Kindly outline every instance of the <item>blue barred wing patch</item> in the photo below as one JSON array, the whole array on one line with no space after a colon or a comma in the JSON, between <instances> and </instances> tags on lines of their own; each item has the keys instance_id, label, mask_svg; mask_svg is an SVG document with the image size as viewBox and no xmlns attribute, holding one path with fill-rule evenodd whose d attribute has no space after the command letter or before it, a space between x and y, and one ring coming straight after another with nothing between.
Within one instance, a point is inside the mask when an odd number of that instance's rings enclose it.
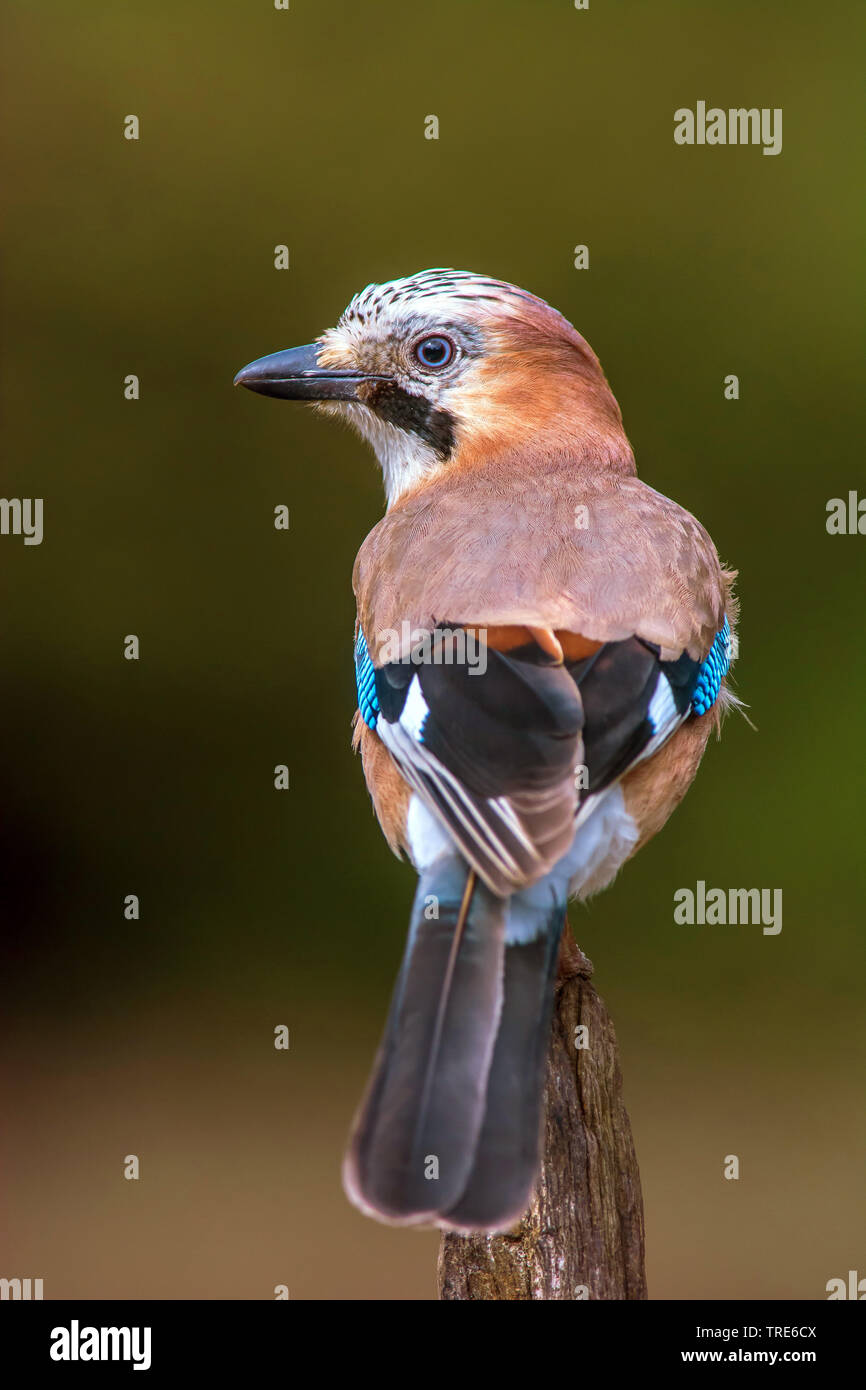
<instances>
[{"instance_id":1,"label":"blue barred wing patch","mask_svg":"<svg viewBox=\"0 0 866 1390\"><path fill-rule=\"evenodd\" d=\"M354 651L358 704L361 716L368 729L375 731L380 711L379 701L376 689L376 672L363 634L359 627Z\"/></svg>"},{"instance_id":2,"label":"blue barred wing patch","mask_svg":"<svg viewBox=\"0 0 866 1390\"><path fill-rule=\"evenodd\" d=\"M732 655L730 625L726 616L722 630L716 635L710 651L701 665L692 699L692 709L696 715L704 715L715 704L720 692L722 681L729 669Z\"/></svg>"}]
</instances>

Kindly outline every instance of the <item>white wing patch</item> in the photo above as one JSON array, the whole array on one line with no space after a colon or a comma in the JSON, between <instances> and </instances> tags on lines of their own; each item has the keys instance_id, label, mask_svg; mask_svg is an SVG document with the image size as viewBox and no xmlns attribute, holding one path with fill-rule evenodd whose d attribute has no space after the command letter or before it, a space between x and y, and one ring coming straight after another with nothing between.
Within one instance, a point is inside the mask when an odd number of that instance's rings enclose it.
<instances>
[{"instance_id":1,"label":"white wing patch","mask_svg":"<svg viewBox=\"0 0 866 1390\"><path fill-rule=\"evenodd\" d=\"M652 737L635 762L642 761L656 752L688 716L691 711L690 705L682 714L677 708L671 686L664 673L660 672L654 693L649 704L648 715L655 731Z\"/></svg>"},{"instance_id":2,"label":"white wing patch","mask_svg":"<svg viewBox=\"0 0 866 1390\"><path fill-rule=\"evenodd\" d=\"M411 681L400 717L399 723L413 739L420 741L422 734L424 722L429 714L429 708L424 697L417 674Z\"/></svg>"}]
</instances>

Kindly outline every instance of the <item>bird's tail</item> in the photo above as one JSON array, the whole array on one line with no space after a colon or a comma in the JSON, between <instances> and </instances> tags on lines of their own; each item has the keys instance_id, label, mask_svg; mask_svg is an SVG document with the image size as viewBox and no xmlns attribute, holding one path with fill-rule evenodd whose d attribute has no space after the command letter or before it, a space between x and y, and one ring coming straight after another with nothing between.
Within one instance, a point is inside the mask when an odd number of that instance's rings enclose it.
<instances>
[{"instance_id":1,"label":"bird's tail","mask_svg":"<svg viewBox=\"0 0 866 1390\"><path fill-rule=\"evenodd\" d=\"M493 895L459 856L443 855L420 877L407 945L386 1028L367 1091L359 1112L344 1166L344 1182L351 1200L367 1213L398 1224L434 1223L457 1230L502 1230L513 1224L527 1207L538 1171L544 1075L558 946L565 914L541 885L507 902Z\"/></svg>"}]
</instances>

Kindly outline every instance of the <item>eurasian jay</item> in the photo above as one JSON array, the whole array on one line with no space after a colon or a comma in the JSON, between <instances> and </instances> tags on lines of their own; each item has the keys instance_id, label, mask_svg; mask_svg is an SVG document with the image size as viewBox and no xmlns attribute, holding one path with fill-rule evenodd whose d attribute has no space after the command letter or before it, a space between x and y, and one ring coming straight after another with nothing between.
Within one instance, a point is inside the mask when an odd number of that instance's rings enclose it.
<instances>
[{"instance_id":1,"label":"eurasian jay","mask_svg":"<svg viewBox=\"0 0 866 1390\"><path fill-rule=\"evenodd\" d=\"M439 268L364 289L316 343L257 359L235 381L260 394L308 402L348 420L373 447L384 475L388 511L365 539L355 563L357 712L354 737L376 814L392 850L409 858L419 876L406 949L383 1039L345 1158L344 1183L354 1204L382 1220L467 1231L507 1229L526 1211L539 1170L544 1075L559 947L569 898L595 894L663 826L694 777L710 732L733 697L725 688L736 613L731 582L705 529L688 512L638 479L617 403L589 344L557 310L515 286L479 275Z\"/></svg>"}]
</instances>

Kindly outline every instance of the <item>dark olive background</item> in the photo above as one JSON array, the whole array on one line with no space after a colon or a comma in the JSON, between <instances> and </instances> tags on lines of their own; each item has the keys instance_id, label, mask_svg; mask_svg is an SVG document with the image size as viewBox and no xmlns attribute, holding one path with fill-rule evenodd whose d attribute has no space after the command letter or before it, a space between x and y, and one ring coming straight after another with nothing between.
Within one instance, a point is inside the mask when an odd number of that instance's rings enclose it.
<instances>
[{"instance_id":1,"label":"dark olive background","mask_svg":"<svg viewBox=\"0 0 866 1390\"><path fill-rule=\"evenodd\" d=\"M295 1297L433 1297L436 1235L387 1230L355 1213L340 1189L340 1151L376 1044L401 948L413 878L382 842L348 741L353 705L351 562L383 506L377 467L359 440L309 411L231 390L232 375L251 358L313 338L365 283L443 264L508 278L555 303L592 342L618 395L643 478L696 512L739 575L743 610L737 686L757 729L732 716L681 810L608 892L572 916L616 1023L644 1185L652 1296L823 1298L827 1279L864 1266L862 1185L864 538L825 534L826 500L866 486L857 381L862 273L857 233L858 7L852 3L615 3L611 0L406 4L185 0L137 5L9 2L5 8L3 495L45 498L43 546L3 536L1 777L4 1225L0 1275L44 1278L45 1296L270 1298L279 1282ZM784 149L676 147L672 112L697 103L784 108ZM784 928L676 926L672 894L700 878L715 886L783 888ZM141 921L123 920L124 894L141 895ZM122 1180L125 1154L140 1155L141 1182ZM124 634L140 635L141 661L122 659ZM291 507L289 534L272 529L275 504ZM273 790L274 765L290 765L291 791ZM141 376L141 400L123 400L125 374ZM273 1028L290 1026L291 1051L274 1052ZM741 1158L740 1181L722 1179L725 1154ZM291 270L273 269L275 244L290 246ZM740 376L741 400L723 399L725 374ZM140 141L122 138L126 114L140 116ZM575 244L590 246L590 270L573 269ZM429 113L441 119L438 143L422 136Z\"/></svg>"}]
</instances>

